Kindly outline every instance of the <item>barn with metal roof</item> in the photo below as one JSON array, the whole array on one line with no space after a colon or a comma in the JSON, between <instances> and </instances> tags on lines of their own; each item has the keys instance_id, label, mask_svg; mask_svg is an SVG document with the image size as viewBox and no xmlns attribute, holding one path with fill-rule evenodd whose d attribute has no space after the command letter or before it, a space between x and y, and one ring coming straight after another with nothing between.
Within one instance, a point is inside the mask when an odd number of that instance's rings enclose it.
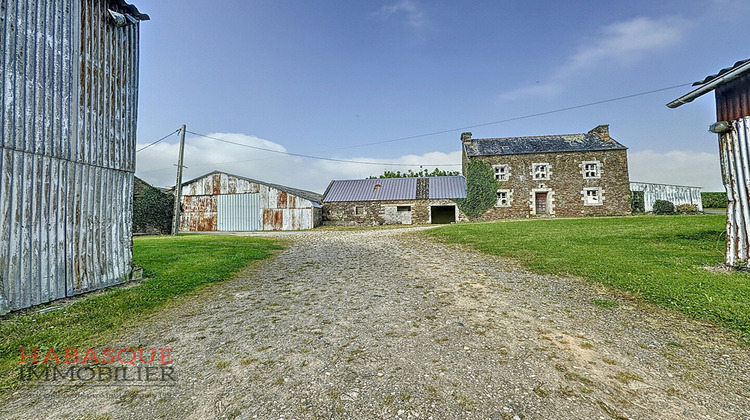
<instances>
[{"instance_id":1,"label":"barn with metal roof","mask_svg":"<svg viewBox=\"0 0 750 420\"><path fill-rule=\"evenodd\" d=\"M217 171L215 171L182 184L180 231L254 231L311 229L321 224L322 213L321 195L316 193Z\"/></svg>"},{"instance_id":2,"label":"barn with metal roof","mask_svg":"<svg viewBox=\"0 0 750 420\"><path fill-rule=\"evenodd\" d=\"M421 177L345 180L333 180L324 194L323 203L324 222L331 224L426 224L451 223L467 219L459 209L453 199L466 197L466 185L464 176L443 176L439 177Z\"/></svg>"}]
</instances>

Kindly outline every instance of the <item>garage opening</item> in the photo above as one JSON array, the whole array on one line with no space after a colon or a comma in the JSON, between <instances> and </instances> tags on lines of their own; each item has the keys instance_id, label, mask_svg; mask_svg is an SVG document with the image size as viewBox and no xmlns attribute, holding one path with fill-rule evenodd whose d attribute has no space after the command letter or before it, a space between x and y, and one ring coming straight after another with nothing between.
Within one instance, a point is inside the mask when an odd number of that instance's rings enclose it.
<instances>
[{"instance_id":1,"label":"garage opening","mask_svg":"<svg viewBox=\"0 0 750 420\"><path fill-rule=\"evenodd\" d=\"M447 224L456 222L455 210L455 206L449 206L431 206L430 210L431 212L431 224Z\"/></svg>"}]
</instances>

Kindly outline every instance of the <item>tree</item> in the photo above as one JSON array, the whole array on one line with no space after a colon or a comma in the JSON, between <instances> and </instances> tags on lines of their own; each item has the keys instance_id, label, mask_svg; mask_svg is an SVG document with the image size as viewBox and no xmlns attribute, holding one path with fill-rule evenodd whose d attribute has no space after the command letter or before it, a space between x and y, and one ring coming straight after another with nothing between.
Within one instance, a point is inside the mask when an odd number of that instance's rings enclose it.
<instances>
[{"instance_id":1,"label":"tree","mask_svg":"<svg viewBox=\"0 0 750 420\"><path fill-rule=\"evenodd\" d=\"M421 169L417 172L415 172L410 169L406 172L394 171L387 170L382 174L378 176L370 176L366 179L376 179L395 178L418 177L426 177L449 176L457 176L462 174L458 171L452 171L440 170L439 168L435 168L432 172L425 169Z\"/></svg>"}]
</instances>

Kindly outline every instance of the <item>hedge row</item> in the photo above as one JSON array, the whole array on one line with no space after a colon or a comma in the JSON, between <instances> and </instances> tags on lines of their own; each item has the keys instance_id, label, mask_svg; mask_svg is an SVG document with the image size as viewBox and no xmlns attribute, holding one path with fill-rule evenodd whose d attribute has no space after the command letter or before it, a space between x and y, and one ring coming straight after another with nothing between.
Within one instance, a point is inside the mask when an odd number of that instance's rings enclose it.
<instances>
[{"instance_id":1,"label":"hedge row","mask_svg":"<svg viewBox=\"0 0 750 420\"><path fill-rule=\"evenodd\" d=\"M701 196L703 208L727 208L727 198L726 193L722 192L701 192Z\"/></svg>"},{"instance_id":2,"label":"hedge row","mask_svg":"<svg viewBox=\"0 0 750 420\"><path fill-rule=\"evenodd\" d=\"M153 187L148 186L145 190L142 195L134 199L133 208L133 232L145 234L171 234L174 201L174 196L171 194L166 194Z\"/></svg>"}]
</instances>

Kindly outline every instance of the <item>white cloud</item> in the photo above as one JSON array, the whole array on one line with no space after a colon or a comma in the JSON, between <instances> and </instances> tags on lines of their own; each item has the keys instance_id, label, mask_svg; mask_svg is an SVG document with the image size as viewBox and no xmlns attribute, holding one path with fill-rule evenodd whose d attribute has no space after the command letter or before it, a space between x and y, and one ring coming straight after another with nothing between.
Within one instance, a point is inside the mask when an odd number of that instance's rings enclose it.
<instances>
[{"instance_id":1,"label":"white cloud","mask_svg":"<svg viewBox=\"0 0 750 420\"><path fill-rule=\"evenodd\" d=\"M598 37L589 44L581 46L576 53L569 58L567 63L560 72L559 77L567 77L577 72L594 68L604 62L614 62L622 64L631 64L641 60L649 54L668 48L678 43L684 37L685 23L681 20L672 18L654 19L639 17L627 21L617 22L602 28Z\"/></svg>"},{"instance_id":2,"label":"white cloud","mask_svg":"<svg viewBox=\"0 0 750 420\"><path fill-rule=\"evenodd\" d=\"M646 150L637 152L629 152L628 157L631 181L649 182L703 187L705 191L724 191L721 176L718 154L685 150L675 150L663 153L656 152L652 150Z\"/></svg>"},{"instance_id":3,"label":"white cloud","mask_svg":"<svg viewBox=\"0 0 750 420\"><path fill-rule=\"evenodd\" d=\"M404 16L407 25L414 29L419 29L425 27L427 23L424 13L415 1L411 0L401 0L393 4L384 6L375 15L385 18L389 18L395 16Z\"/></svg>"},{"instance_id":4,"label":"white cloud","mask_svg":"<svg viewBox=\"0 0 750 420\"><path fill-rule=\"evenodd\" d=\"M549 82L551 83L538 83L535 85L519 88L499 95L498 99L510 101L532 97L551 97L559 94L565 89L560 83Z\"/></svg>"},{"instance_id":5,"label":"white cloud","mask_svg":"<svg viewBox=\"0 0 750 420\"><path fill-rule=\"evenodd\" d=\"M410 154L390 159L375 159L367 157L346 157L341 160L364 162L392 162L393 165L375 165L308 159L247 148L203 138L194 138L186 140L184 182L212 171L217 170L260 180L319 192L323 192L332 179L358 179L380 174L386 170L398 171L419 170L421 164L426 169L460 170L461 152L457 150L449 153L429 152L419 155ZM630 179L634 181L700 186L706 191L723 191L718 154L685 150L675 150L663 153L649 150L629 152ZM176 166L179 144L159 143L137 154L137 176L156 186L174 185L176 176ZM209 136L271 150L286 151L282 145L252 136L241 134L214 133Z\"/></svg>"},{"instance_id":6,"label":"white cloud","mask_svg":"<svg viewBox=\"0 0 750 420\"><path fill-rule=\"evenodd\" d=\"M664 50L677 44L684 38L687 25L685 21L675 18L654 19L642 17L613 23L600 29L596 37L578 47L575 53L571 54L562 66L550 75L549 79L541 84L520 88L500 95L499 99L510 100L532 97L551 97L562 93L566 84L577 75L589 73L605 65L615 64L620 65L632 65L645 59L651 54Z\"/></svg>"},{"instance_id":7,"label":"white cloud","mask_svg":"<svg viewBox=\"0 0 750 420\"><path fill-rule=\"evenodd\" d=\"M448 153L430 152L420 155L407 155L389 159L376 159L365 157L346 157L341 160L373 163L378 162L390 162L394 165L372 165L356 163L308 159L249 148L198 137L186 139L183 182L216 170L291 187L323 192L332 179L356 179L380 174L387 170L398 171L418 171L421 165L426 164L425 169L431 170L437 167L444 170L460 170L461 156L460 151ZM144 150L137 154L136 175L153 185L158 186L174 185L176 180L176 165L179 148L178 144L159 143ZM253 136L227 133L215 133L207 135L224 140L282 152L287 151L282 145ZM139 144L137 148L146 146Z\"/></svg>"}]
</instances>

